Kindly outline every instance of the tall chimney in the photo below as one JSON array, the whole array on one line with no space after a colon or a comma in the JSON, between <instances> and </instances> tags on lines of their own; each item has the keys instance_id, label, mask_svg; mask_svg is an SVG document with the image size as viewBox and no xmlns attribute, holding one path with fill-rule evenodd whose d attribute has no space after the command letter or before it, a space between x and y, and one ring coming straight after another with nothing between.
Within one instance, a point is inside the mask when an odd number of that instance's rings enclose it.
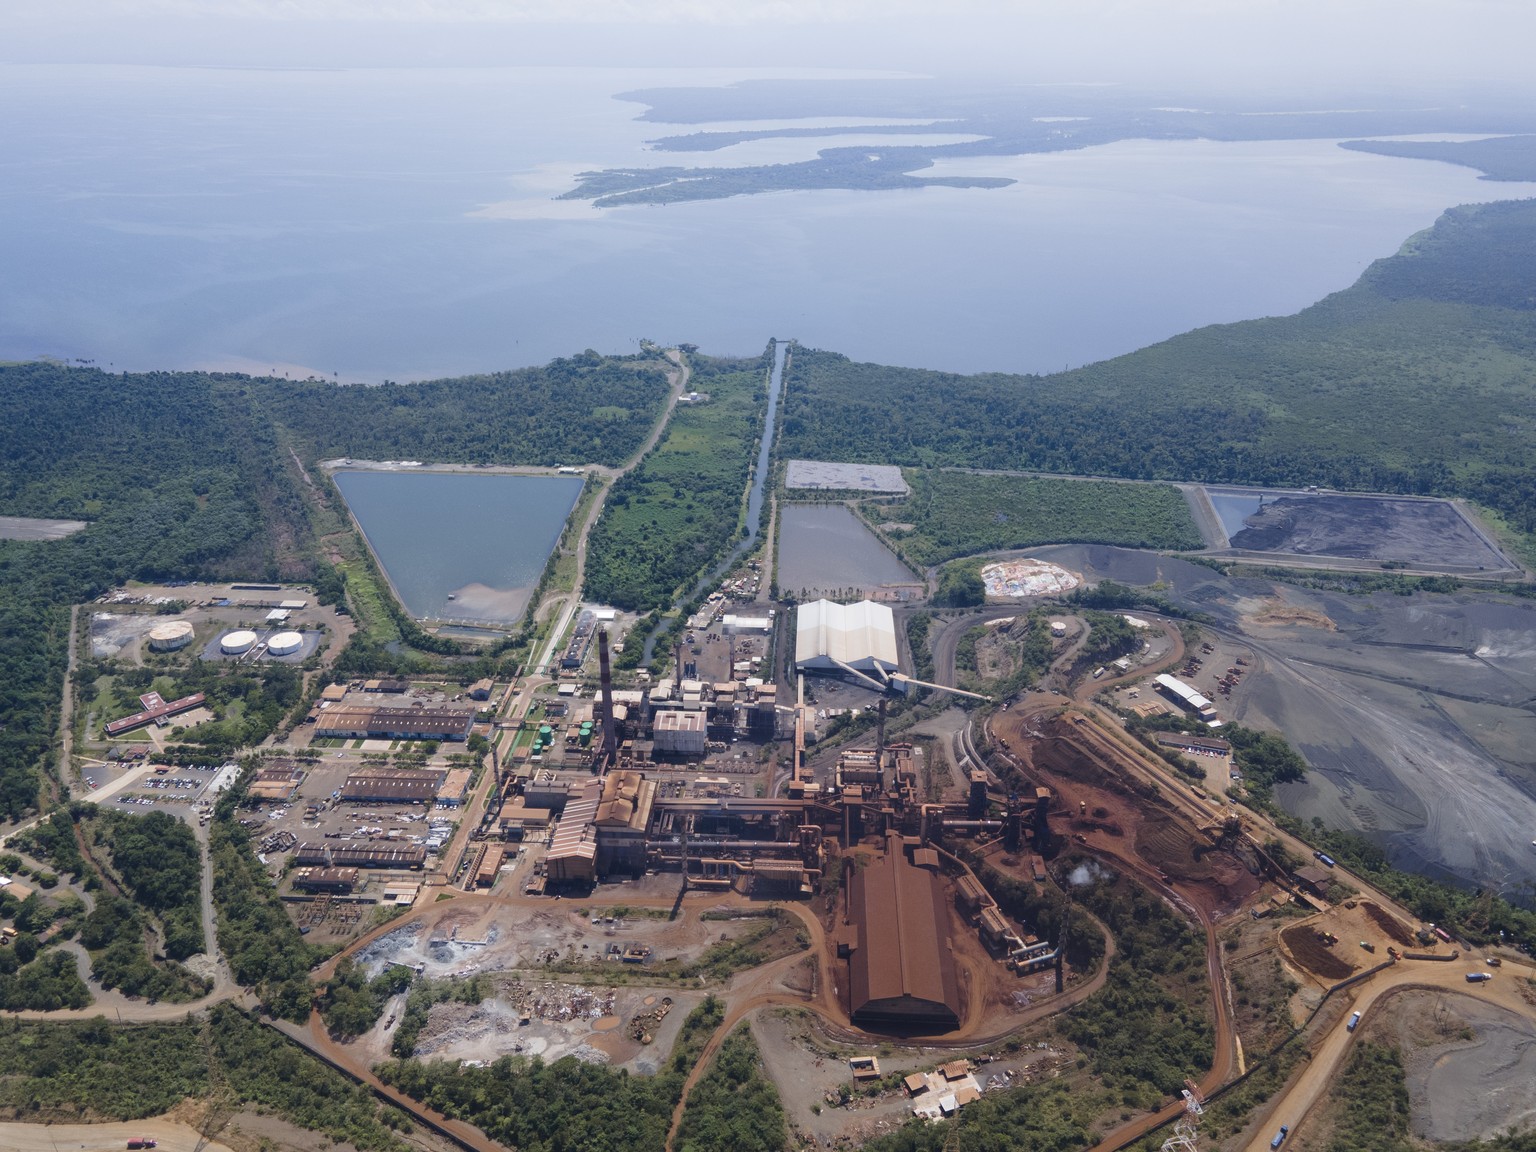
<instances>
[{"instance_id":1,"label":"tall chimney","mask_svg":"<svg viewBox=\"0 0 1536 1152\"><path fill-rule=\"evenodd\" d=\"M617 733L613 704L611 671L607 629L603 628L598 630L600 689L603 712L602 751L605 770L615 766L617 759Z\"/></svg>"}]
</instances>

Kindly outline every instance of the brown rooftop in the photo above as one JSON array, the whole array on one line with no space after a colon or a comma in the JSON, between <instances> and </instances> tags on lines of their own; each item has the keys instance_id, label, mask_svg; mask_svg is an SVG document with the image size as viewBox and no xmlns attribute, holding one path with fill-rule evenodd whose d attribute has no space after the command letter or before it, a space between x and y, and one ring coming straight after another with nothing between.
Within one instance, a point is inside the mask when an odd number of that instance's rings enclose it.
<instances>
[{"instance_id":1,"label":"brown rooftop","mask_svg":"<svg viewBox=\"0 0 1536 1152\"><path fill-rule=\"evenodd\" d=\"M900 838L892 833L884 857L854 874L851 892L851 909L858 940L850 961L850 1009L854 1024L929 1032L951 1031L958 1026L960 1000L949 936L949 925L941 885L935 873L910 865L900 847Z\"/></svg>"}]
</instances>

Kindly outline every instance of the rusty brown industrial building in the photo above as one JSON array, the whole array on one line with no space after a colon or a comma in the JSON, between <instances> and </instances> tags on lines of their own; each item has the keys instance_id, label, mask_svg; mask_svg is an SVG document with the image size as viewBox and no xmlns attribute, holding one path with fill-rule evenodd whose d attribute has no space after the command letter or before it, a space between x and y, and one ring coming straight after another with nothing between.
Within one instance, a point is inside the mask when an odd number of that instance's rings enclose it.
<instances>
[{"instance_id":1,"label":"rusty brown industrial building","mask_svg":"<svg viewBox=\"0 0 1536 1152\"><path fill-rule=\"evenodd\" d=\"M884 857L853 874L850 892L850 918L856 934L849 959L850 1016L855 1024L872 1029L919 1033L940 1033L958 1028L961 1004L942 884L935 868L916 866L908 860L899 834L890 833Z\"/></svg>"}]
</instances>

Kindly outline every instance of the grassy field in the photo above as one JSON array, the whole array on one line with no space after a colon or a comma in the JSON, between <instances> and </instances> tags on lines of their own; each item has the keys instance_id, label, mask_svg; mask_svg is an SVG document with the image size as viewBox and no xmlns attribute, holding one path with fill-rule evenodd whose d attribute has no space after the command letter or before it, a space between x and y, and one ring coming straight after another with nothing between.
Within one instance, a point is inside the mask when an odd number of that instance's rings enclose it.
<instances>
[{"instance_id":1,"label":"grassy field","mask_svg":"<svg viewBox=\"0 0 1536 1152\"><path fill-rule=\"evenodd\" d=\"M589 597L626 609L642 611L669 605L675 594L724 553L743 527L744 496L753 453L765 416L768 358L744 361L697 357L690 387L708 395L707 403L678 406L663 438L635 470L616 482L589 539L585 591Z\"/></svg>"},{"instance_id":2,"label":"grassy field","mask_svg":"<svg viewBox=\"0 0 1536 1152\"><path fill-rule=\"evenodd\" d=\"M965 555L1054 543L1081 542L1152 548L1189 549L1202 547L1202 541L1182 493L1171 485L1027 478L934 470L908 470L911 496L895 504L866 504L862 510L875 525L913 525L909 528L883 528L882 534L909 563L920 568Z\"/></svg>"}]
</instances>

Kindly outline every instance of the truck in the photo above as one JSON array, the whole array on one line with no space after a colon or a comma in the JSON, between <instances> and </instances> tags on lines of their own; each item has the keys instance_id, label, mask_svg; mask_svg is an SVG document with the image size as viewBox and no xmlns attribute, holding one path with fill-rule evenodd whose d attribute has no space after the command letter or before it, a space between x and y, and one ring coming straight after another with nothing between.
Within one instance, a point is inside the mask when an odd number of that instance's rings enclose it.
<instances>
[{"instance_id":1,"label":"truck","mask_svg":"<svg viewBox=\"0 0 1536 1152\"><path fill-rule=\"evenodd\" d=\"M157 1147L157 1142L154 1138L146 1137L138 1137L136 1138L129 1138L126 1145L128 1149L153 1149Z\"/></svg>"},{"instance_id":2,"label":"truck","mask_svg":"<svg viewBox=\"0 0 1536 1152\"><path fill-rule=\"evenodd\" d=\"M1347 1024L1347 1031L1352 1032L1355 1030L1362 1017L1361 1011L1355 1011L1351 1016Z\"/></svg>"},{"instance_id":3,"label":"truck","mask_svg":"<svg viewBox=\"0 0 1536 1152\"><path fill-rule=\"evenodd\" d=\"M1106 669L1101 666L1096 669L1092 674L1092 678L1096 680L1102 677L1105 673Z\"/></svg>"},{"instance_id":4,"label":"truck","mask_svg":"<svg viewBox=\"0 0 1536 1152\"><path fill-rule=\"evenodd\" d=\"M1478 983L1488 981L1492 979L1491 973L1485 972L1475 972L1466 974L1466 981L1469 983Z\"/></svg>"},{"instance_id":5,"label":"truck","mask_svg":"<svg viewBox=\"0 0 1536 1152\"><path fill-rule=\"evenodd\" d=\"M1336 862L1332 857L1321 851L1317 851L1313 854L1317 860L1329 868L1335 868Z\"/></svg>"},{"instance_id":6,"label":"truck","mask_svg":"<svg viewBox=\"0 0 1536 1152\"><path fill-rule=\"evenodd\" d=\"M1271 1142L1270 1147L1273 1149L1279 1149L1289 1134L1289 1127L1282 1125L1278 1132Z\"/></svg>"}]
</instances>

